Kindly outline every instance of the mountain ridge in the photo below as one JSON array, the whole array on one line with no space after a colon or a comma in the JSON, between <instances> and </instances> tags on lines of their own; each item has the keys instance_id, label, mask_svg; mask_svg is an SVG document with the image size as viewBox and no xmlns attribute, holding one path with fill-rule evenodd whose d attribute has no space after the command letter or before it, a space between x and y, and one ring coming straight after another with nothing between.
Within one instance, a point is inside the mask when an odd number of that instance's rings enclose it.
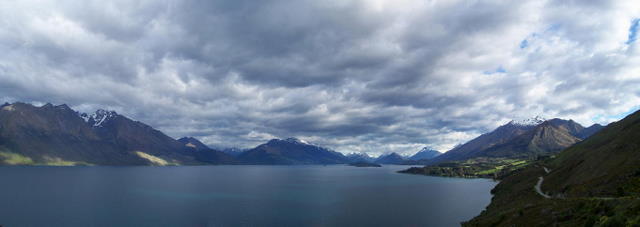
<instances>
[{"instance_id":1,"label":"mountain ridge","mask_svg":"<svg viewBox=\"0 0 640 227\"><path fill-rule=\"evenodd\" d=\"M54 161L66 161L70 163L106 165L143 165L250 164L339 164L357 161L380 162L387 164L426 164L439 162L443 160L459 160L469 157L499 155L510 155L514 149L533 151L538 152L528 156L545 155L555 152L599 130L603 126L597 125L585 128L571 120L552 119L546 121L550 126L533 133L532 129L540 128L541 124L536 126L512 121L489 133L484 134L441 155L437 151L424 148L409 158L393 153L375 158L365 155L347 155L295 138L275 139L243 152L231 151L224 152L211 148L192 137L174 139L144 123L132 120L114 111L99 109L91 114L76 112L66 104L56 105L48 103L38 107L24 103L17 102L12 104L6 103L0 106L0 145L2 149L17 152L36 163L46 163ZM562 138L567 133L580 138L567 137L559 141L544 139L551 136ZM517 142L516 137L527 135L530 139ZM541 120L537 118L525 122L535 122ZM553 147L554 143L561 145Z\"/></svg>"},{"instance_id":2,"label":"mountain ridge","mask_svg":"<svg viewBox=\"0 0 640 227\"><path fill-rule=\"evenodd\" d=\"M24 103L17 102L12 104L4 104L0 110L0 146L4 152L10 152L4 156L18 157L25 164L63 165L175 165L189 165L208 164L197 159L197 154L185 149L181 143L159 131L141 122L132 120L115 112L100 110L91 115L78 113L64 104L56 106L48 103L39 107Z\"/></svg>"},{"instance_id":3,"label":"mountain ridge","mask_svg":"<svg viewBox=\"0 0 640 227\"><path fill-rule=\"evenodd\" d=\"M384 154L379 156L374 162L380 164L396 164L401 165L399 164L404 164L407 160L404 156L400 155L397 153L396 152L392 152L392 153L384 155Z\"/></svg>"},{"instance_id":4,"label":"mountain ridge","mask_svg":"<svg viewBox=\"0 0 640 227\"><path fill-rule=\"evenodd\" d=\"M421 160L425 160L432 159L440 155L442 155L442 153L436 150L432 149L428 147L425 147L408 158L410 160L416 161Z\"/></svg>"},{"instance_id":5,"label":"mountain ridge","mask_svg":"<svg viewBox=\"0 0 640 227\"><path fill-rule=\"evenodd\" d=\"M358 162L372 163L374 162L376 158L370 156L366 153L351 153L346 155L345 155L349 161L349 162L353 163Z\"/></svg>"},{"instance_id":6,"label":"mountain ridge","mask_svg":"<svg viewBox=\"0 0 640 227\"><path fill-rule=\"evenodd\" d=\"M345 164L349 162L348 158L338 152L311 144L296 138L289 138L285 139L273 139L252 149L248 150L237 156L240 163L249 164L263 164L284 165L307 164Z\"/></svg>"},{"instance_id":7,"label":"mountain ridge","mask_svg":"<svg viewBox=\"0 0 640 227\"><path fill-rule=\"evenodd\" d=\"M540 156L551 155L558 152L567 147L581 141L601 129L601 125L591 125L588 130L581 125L572 120L555 119L546 120L536 125L530 124L518 124L513 121L501 126L490 132L475 138L431 160L428 164L435 164L448 161L458 161L481 157L486 157L493 158L497 157L504 158L516 158L535 159Z\"/></svg>"}]
</instances>

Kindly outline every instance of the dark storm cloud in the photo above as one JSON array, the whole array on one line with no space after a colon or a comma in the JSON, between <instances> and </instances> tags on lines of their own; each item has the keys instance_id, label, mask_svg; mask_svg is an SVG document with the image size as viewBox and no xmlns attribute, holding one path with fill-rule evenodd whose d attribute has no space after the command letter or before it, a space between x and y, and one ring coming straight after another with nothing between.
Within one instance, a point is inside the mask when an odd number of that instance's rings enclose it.
<instances>
[{"instance_id":1,"label":"dark storm cloud","mask_svg":"<svg viewBox=\"0 0 640 227\"><path fill-rule=\"evenodd\" d=\"M567 1L560 2L526 1L507 3L499 1L421 1L353 0L347 1L222 0L218 1L154 1L0 2L0 101L15 101L67 103L82 111L109 108L156 127L175 137L195 136L212 145L246 147L256 145L270 138L295 136L345 152L395 152L411 153L426 145L445 150L512 119L537 116L572 118L582 123L607 122L637 106L640 64L637 42L628 42L633 21L640 15L639 5L622 1Z\"/></svg>"}]
</instances>

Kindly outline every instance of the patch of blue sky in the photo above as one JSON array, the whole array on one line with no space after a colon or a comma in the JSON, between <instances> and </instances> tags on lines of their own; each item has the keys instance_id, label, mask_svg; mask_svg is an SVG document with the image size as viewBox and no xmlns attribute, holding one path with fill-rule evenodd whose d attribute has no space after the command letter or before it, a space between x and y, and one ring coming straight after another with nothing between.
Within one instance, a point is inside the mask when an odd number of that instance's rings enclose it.
<instances>
[{"instance_id":1,"label":"patch of blue sky","mask_svg":"<svg viewBox=\"0 0 640 227\"><path fill-rule=\"evenodd\" d=\"M528 47L530 44L530 40L533 39L537 38L539 36L538 34L534 32L529 35L519 43L521 44L519 45L520 49L524 49Z\"/></svg>"},{"instance_id":2,"label":"patch of blue sky","mask_svg":"<svg viewBox=\"0 0 640 227\"><path fill-rule=\"evenodd\" d=\"M522 40L520 44L520 48L523 49L527 47L528 47L529 44L527 39L523 40Z\"/></svg>"},{"instance_id":3,"label":"patch of blue sky","mask_svg":"<svg viewBox=\"0 0 640 227\"><path fill-rule=\"evenodd\" d=\"M627 39L626 44L630 45L632 43L636 41L638 37L638 31L640 28L640 18L635 18L637 19L632 20L629 30L628 41Z\"/></svg>"},{"instance_id":4,"label":"patch of blue sky","mask_svg":"<svg viewBox=\"0 0 640 227\"><path fill-rule=\"evenodd\" d=\"M488 75L500 73L504 73L508 72L506 70L503 66L500 66L498 67L494 70L488 71L484 71L483 74Z\"/></svg>"},{"instance_id":5,"label":"patch of blue sky","mask_svg":"<svg viewBox=\"0 0 640 227\"><path fill-rule=\"evenodd\" d=\"M561 23L552 23L545 29L539 34L540 33L533 32L520 42L519 47L520 49L524 49L530 46L531 44L531 40L537 38L542 37L550 33L553 33L559 31L561 27Z\"/></svg>"},{"instance_id":6,"label":"patch of blue sky","mask_svg":"<svg viewBox=\"0 0 640 227\"><path fill-rule=\"evenodd\" d=\"M620 120L633 113L636 111L640 110L640 105L639 105L631 108L627 111L620 113L617 114L603 115L600 114L593 117L592 116L592 121L597 122L607 122L611 120L615 120L616 121Z\"/></svg>"},{"instance_id":7,"label":"patch of blue sky","mask_svg":"<svg viewBox=\"0 0 640 227\"><path fill-rule=\"evenodd\" d=\"M550 25L545 31L546 32L552 32L557 31L561 28L561 24L559 23L554 23Z\"/></svg>"}]
</instances>

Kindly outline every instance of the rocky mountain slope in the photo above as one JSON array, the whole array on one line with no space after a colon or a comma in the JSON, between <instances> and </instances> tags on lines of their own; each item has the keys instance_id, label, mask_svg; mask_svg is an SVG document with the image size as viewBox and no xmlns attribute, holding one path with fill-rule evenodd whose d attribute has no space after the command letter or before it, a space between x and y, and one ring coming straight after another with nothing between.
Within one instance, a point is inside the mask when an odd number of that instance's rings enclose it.
<instances>
[{"instance_id":1,"label":"rocky mountain slope","mask_svg":"<svg viewBox=\"0 0 640 227\"><path fill-rule=\"evenodd\" d=\"M537 157L551 155L556 153L588 137L599 130L602 126L596 125L586 128L571 120L553 119L545 121L527 121L527 123L521 123L513 121L505 125L501 126L489 133L484 134L437 157L431 160L430 164L434 164L447 161L455 161L466 160L480 157L497 158L536 159Z\"/></svg>"}]
</instances>

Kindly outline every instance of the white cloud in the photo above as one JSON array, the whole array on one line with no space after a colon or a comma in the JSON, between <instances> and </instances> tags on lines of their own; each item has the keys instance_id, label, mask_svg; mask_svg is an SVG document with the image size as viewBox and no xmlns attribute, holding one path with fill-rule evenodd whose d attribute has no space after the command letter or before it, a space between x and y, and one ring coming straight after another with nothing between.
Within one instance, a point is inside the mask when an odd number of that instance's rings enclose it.
<instances>
[{"instance_id":1,"label":"white cloud","mask_svg":"<svg viewBox=\"0 0 640 227\"><path fill-rule=\"evenodd\" d=\"M583 124L611 122L639 106L640 58L638 43L627 43L632 21L640 17L640 6L632 1L520 1L511 3L499 1L384 1L250 1L236 0L211 2L131 1L63 3L48 1L0 2L0 100L66 103L84 111L100 108L111 108L163 130L172 136L195 136L217 146L253 146L271 138L294 136L344 152L369 152L374 155L389 152L413 153L426 145L445 150L505 123L510 119L539 115L574 119Z\"/></svg>"}]
</instances>

